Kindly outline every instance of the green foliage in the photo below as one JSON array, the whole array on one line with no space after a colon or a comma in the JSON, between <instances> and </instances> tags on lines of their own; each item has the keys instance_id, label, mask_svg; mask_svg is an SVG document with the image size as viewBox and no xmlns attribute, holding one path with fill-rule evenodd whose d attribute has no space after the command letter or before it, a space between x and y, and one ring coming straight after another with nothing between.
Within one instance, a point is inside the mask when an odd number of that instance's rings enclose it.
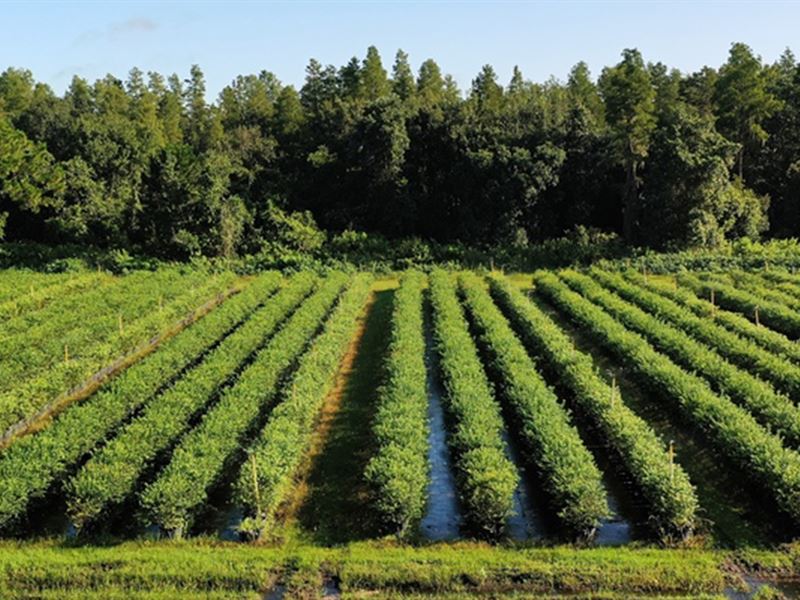
<instances>
[{"instance_id":1,"label":"green foliage","mask_svg":"<svg viewBox=\"0 0 800 600\"><path fill-rule=\"evenodd\" d=\"M263 298L264 290L260 285L251 285L205 317L197 324L177 334L167 346L149 355L126 370L106 387L81 403L58 416L49 427L38 433L21 438L0 455L0 528L6 528L23 517L31 502L41 497L91 450L102 443L126 417L143 405L162 387L174 379L182 370L205 352L251 312ZM273 285L266 276L262 280L267 287Z\"/></svg>"},{"instance_id":2,"label":"green foliage","mask_svg":"<svg viewBox=\"0 0 800 600\"><path fill-rule=\"evenodd\" d=\"M761 587L757 590L753 596L753 600L784 600L788 597L777 589L768 584Z\"/></svg>"},{"instance_id":3,"label":"green foliage","mask_svg":"<svg viewBox=\"0 0 800 600\"><path fill-rule=\"evenodd\" d=\"M0 208L6 208L8 202L26 212L38 213L45 207L57 206L64 188L64 174L44 144L37 144L28 139L24 132L16 129L0 111ZM8 213L0 211L0 239L2 239Z\"/></svg>"},{"instance_id":4,"label":"green foliage","mask_svg":"<svg viewBox=\"0 0 800 600\"><path fill-rule=\"evenodd\" d=\"M5 430L12 425L31 416L114 361L135 351L152 337L166 331L191 312L197 309L230 286L234 277L231 273L210 276L201 270L192 270L185 274L175 269L163 269L155 273L142 272L126 276L81 295L77 295L38 311L13 318L0 328L5 338L0 352L0 429Z\"/></svg>"},{"instance_id":5,"label":"green foliage","mask_svg":"<svg viewBox=\"0 0 800 600\"><path fill-rule=\"evenodd\" d=\"M552 507L566 530L580 538L592 538L602 518L609 513L600 471L556 395L537 373L536 367L485 289L482 281L475 276L463 274L460 279L466 305L479 333L479 338L488 350L491 368L497 372L500 378L499 395L510 408L526 450L525 455L541 478L543 487L550 496Z\"/></svg>"},{"instance_id":6,"label":"green foliage","mask_svg":"<svg viewBox=\"0 0 800 600\"><path fill-rule=\"evenodd\" d=\"M788 285L776 283L772 284L766 282L756 274L738 270L732 270L723 274L709 273L704 277L724 283L733 283L736 287L750 292L758 297L796 309L800 309L800 301L798 289L790 283Z\"/></svg>"},{"instance_id":7,"label":"green foliage","mask_svg":"<svg viewBox=\"0 0 800 600\"><path fill-rule=\"evenodd\" d=\"M392 75L392 90L403 102L411 101L416 94L416 84L411 67L408 60L408 54L399 49L396 54Z\"/></svg>"},{"instance_id":8,"label":"green foliage","mask_svg":"<svg viewBox=\"0 0 800 600\"><path fill-rule=\"evenodd\" d=\"M504 530L506 520L513 512L513 494L519 479L514 466L506 455L506 449L502 436L503 424L499 408L469 332L468 325L457 298L455 285L449 273L437 270L430 275L430 295L433 308L433 327L437 350L440 357L441 373L445 390L445 409L449 417L451 433L448 440L453 453L462 509L470 525L480 534L495 536Z\"/></svg>"},{"instance_id":9,"label":"green foliage","mask_svg":"<svg viewBox=\"0 0 800 600\"><path fill-rule=\"evenodd\" d=\"M370 293L372 275L358 274L350 279L337 304L327 319L321 332L301 358L300 365L285 388L282 400L271 414L267 423L248 452L248 459L241 467L236 486L238 497L251 517L241 523L241 529L251 535L258 536L266 532L273 523L275 512L287 498L294 485L294 478L303 458L309 449L318 417L328 395L333 388L342 362L358 326L357 318L362 311Z\"/></svg>"},{"instance_id":10,"label":"green foliage","mask_svg":"<svg viewBox=\"0 0 800 600\"><path fill-rule=\"evenodd\" d=\"M376 47L370 46L367 50L366 56L359 74L359 93L362 98L368 101L373 101L388 95L390 90L390 83L388 79L387 73L382 64L379 53Z\"/></svg>"},{"instance_id":11,"label":"green foliage","mask_svg":"<svg viewBox=\"0 0 800 600\"><path fill-rule=\"evenodd\" d=\"M685 371L655 349L639 335L630 331L602 310L571 290L553 275L543 274L536 277L537 288L605 347L630 365L633 372L646 386L655 391L665 400L674 403L685 419L704 432L707 439L773 498L777 504L795 524L800 523L800 454L785 447L779 437L764 430L748 412L713 392L705 381Z\"/></svg>"},{"instance_id":12,"label":"green foliage","mask_svg":"<svg viewBox=\"0 0 800 600\"><path fill-rule=\"evenodd\" d=\"M311 276L295 277L277 296L261 298L263 305L249 317L247 321L227 337L195 367L170 388L151 401L137 417L122 428L115 437L94 455L68 483L68 512L74 525L80 528L131 495L137 483L152 465L157 456L176 442L194 417L211 401L232 378L250 355L267 339L280 322L307 294L315 281ZM262 283L258 284L265 294L271 294L280 283L280 278L272 274L264 277L273 283L273 289Z\"/></svg>"},{"instance_id":13,"label":"green foliage","mask_svg":"<svg viewBox=\"0 0 800 600\"><path fill-rule=\"evenodd\" d=\"M751 178L756 181L759 193L768 194L771 199L770 211L771 233L781 237L796 236L800 222L800 211L798 211L798 198L800 198L800 153L800 65L788 49L777 66L771 88L781 105L781 109L773 114L763 125L769 136L757 155L757 162L751 167L755 173Z\"/></svg>"},{"instance_id":14,"label":"green foliage","mask_svg":"<svg viewBox=\"0 0 800 600\"><path fill-rule=\"evenodd\" d=\"M309 211L323 232L359 231L477 247L522 249L555 239L578 227L622 235L627 243L659 248L713 245L741 237L756 239L764 233L794 236L799 232L798 175L800 69L790 52L773 65L763 64L744 44L735 44L725 65L684 76L660 62L647 64L638 50L629 49L594 82L585 63L577 63L564 83L554 78L538 83L525 80L518 67L505 89L490 64L481 68L465 96L432 59L424 60L415 75L406 53L398 50L390 77L375 46L339 68L310 60L301 90L283 84L270 71L238 76L209 104L203 71L194 64L185 79L132 69L124 80L109 75L92 83L76 76L61 97L24 70L8 69L0 76L0 222L10 240L88 245L169 259L254 255L252 263L289 268L315 267L331 258L313 234L284 243L275 231L288 215ZM739 160L738 179L731 182L730 171L734 158ZM304 215L299 228L316 229Z\"/></svg>"},{"instance_id":15,"label":"green foliage","mask_svg":"<svg viewBox=\"0 0 800 600\"><path fill-rule=\"evenodd\" d=\"M750 276L757 278L770 287L774 286L778 290L795 297L800 297L800 288L797 287L800 282L800 277L795 273L790 273L778 270L779 271L763 271L756 273L751 273Z\"/></svg>"},{"instance_id":16,"label":"green foliage","mask_svg":"<svg viewBox=\"0 0 800 600\"><path fill-rule=\"evenodd\" d=\"M590 273L594 279L613 291L659 318L664 319L674 324L695 338L704 342L725 357L738 364L740 368L752 371L793 397L800 397L800 368L790 360L764 348L745 334L739 335L735 325L729 330L723 324L729 317L722 315L711 307L700 307L701 313L695 314L686 311L687 305L691 307L691 302L676 301L669 300L667 292L663 295L632 284L620 275L594 268Z\"/></svg>"},{"instance_id":17,"label":"green foliage","mask_svg":"<svg viewBox=\"0 0 800 600\"><path fill-rule=\"evenodd\" d=\"M730 583L730 553L697 549L617 548L577 549L571 546L519 549L463 543L410 547L374 542L353 544L340 548L319 548L306 545L276 548L198 540L190 542L131 542L109 546L68 547L51 541L23 544L5 541L0 548L0 585L9 599L37 597L52 598L251 598L262 597L277 577L326 572L340 581L343 594L354 597L395 598L467 598L475 596L514 597L571 596L613 598L637 597L686 598L718 598ZM789 550L752 553L763 563L785 563L792 559Z\"/></svg>"},{"instance_id":18,"label":"green foliage","mask_svg":"<svg viewBox=\"0 0 800 600\"><path fill-rule=\"evenodd\" d=\"M427 280L420 272L405 272L395 296L391 325L391 339L385 364L385 380L379 392L376 411L372 427L377 447L365 470L365 477L373 491L375 505L386 527L404 534L412 533L424 515L429 479L429 467L427 458L429 429L427 419L428 402L423 309L423 289Z\"/></svg>"},{"instance_id":19,"label":"green foliage","mask_svg":"<svg viewBox=\"0 0 800 600\"><path fill-rule=\"evenodd\" d=\"M739 313L723 310L709 301L698 297L690 290L657 282L630 271L625 271L624 276L633 282L656 292L691 310L698 316L707 320L711 319L720 325L744 338L751 340L766 350L774 354L782 355L794 361L800 361L800 346L779 332L758 325Z\"/></svg>"},{"instance_id":20,"label":"green foliage","mask_svg":"<svg viewBox=\"0 0 800 600\"><path fill-rule=\"evenodd\" d=\"M639 270L643 269L650 273L678 273L684 271L722 271L732 269L762 269L776 267L790 270L800 268L800 243L795 239L770 240L765 242L756 241L746 238L724 243L718 248L694 248L669 252L654 252L644 248L630 253L620 248L616 253L616 260L605 261L599 248L595 256L601 260L595 260L602 266L617 269L627 270L635 266ZM613 254L604 249L607 255Z\"/></svg>"},{"instance_id":21,"label":"green foliage","mask_svg":"<svg viewBox=\"0 0 800 600\"><path fill-rule=\"evenodd\" d=\"M239 376L234 385L225 389L217 403L203 415L202 420L184 436L172 455L170 461L157 478L140 492L139 501L144 511L144 518L179 537L186 533L196 513L206 501L208 492L224 473L226 467L234 466L241 446L246 443L253 428L258 425L260 417L277 395L281 376L293 365L317 330L346 283L346 276L335 274L328 277L313 295L308 298Z\"/></svg>"},{"instance_id":22,"label":"green foliage","mask_svg":"<svg viewBox=\"0 0 800 600\"><path fill-rule=\"evenodd\" d=\"M288 213L270 201L268 205L268 217L265 224L265 231L268 235L269 243L284 249L310 253L319 249L326 240L325 233L319 230L312 215L308 212L296 213Z\"/></svg>"},{"instance_id":23,"label":"green foliage","mask_svg":"<svg viewBox=\"0 0 800 600\"><path fill-rule=\"evenodd\" d=\"M738 165L739 177L743 177L743 157L746 149L763 143L769 135L762 126L765 120L780 107L779 102L770 91L769 86L768 72L763 69L759 57L754 56L751 49L743 43L734 43L731 47L728 61L720 68L719 77L716 82L714 98L717 108L719 130L730 139L739 144Z\"/></svg>"},{"instance_id":24,"label":"green foliage","mask_svg":"<svg viewBox=\"0 0 800 600\"><path fill-rule=\"evenodd\" d=\"M434 545L414 548L367 544L350 545L347 549L347 559L343 560L340 575L344 589L376 593L387 590L386 598L405 597L397 594L408 593L410 598L428 598L448 589L452 593L445 598L464 598L487 596L502 598L511 590L510 597L545 597L554 595L616 598L614 591L619 592L619 598L645 597L649 594L688 594L694 598L705 592L714 593L724 588L727 580L723 573L724 555L683 549L677 550L626 547L577 549L573 546L524 549L480 546L458 543L450 545ZM779 560L785 553L775 552L767 554ZM516 580L518 586L508 586L509 579Z\"/></svg>"},{"instance_id":25,"label":"green foliage","mask_svg":"<svg viewBox=\"0 0 800 600\"><path fill-rule=\"evenodd\" d=\"M590 356L577 350L567 334L548 316L505 279L495 275L490 278L492 292L514 323L528 346L536 352L558 375L573 392L576 407L602 434L648 505L652 527L666 540L689 537L697 525L698 500L686 474L679 464L673 464L662 442L648 424L627 407L618 389L606 383L598 373L594 362ZM537 286L542 278L536 277Z\"/></svg>"},{"instance_id":26,"label":"green foliage","mask_svg":"<svg viewBox=\"0 0 800 600\"><path fill-rule=\"evenodd\" d=\"M605 104L607 121L611 130L618 159L624 166L626 173L623 213L624 221L624 236L627 242L633 241L634 228L639 210L639 180L637 172L639 166L648 155L652 133L656 128L655 105L655 94L650 75L638 50L627 49L622 52L623 59L618 65L604 69L600 77L598 85Z\"/></svg>"},{"instance_id":27,"label":"green foliage","mask_svg":"<svg viewBox=\"0 0 800 600\"><path fill-rule=\"evenodd\" d=\"M51 285L42 286L34 290L34 283L29 277L25 277L24 281L20 281L15 285L13 281L9 282L7 277L3 277L4 282L8 283L22 293L16 294L4 301L0 301L0 318L8 320L23 316L27 313L38 310L55 301L62 301L71 295L85 290L90 287L102 284L108 275L97 273L88 273L82 272L78 274L68 273L67 277L59 281L54 279Z\"/></svg>"},{"instance_id":28,"label":"green foliage","mask_svg":"<svg viewBox=\"0 0 800 600\"><path fill-rule=\"evenodd\" d=\"M594 128L603 126L605 119L605 108L601 97L596 86L591 79L588 66L585 62L581 61L573 67L570 72L567 84L567 88L571 100L575 106L584 109L591 117L591 124Z\"/></svg>"},{"instance_id":29,"label":"green foliage","mask_svg":"<svg viewBox=\"0 0 800 600\"><path fill-rule=\"evenodd\" d=\"M595 283L591 278L573 271L563 271L558 275L584 297L602 308L630 329L639 333L659 350L685 368L703 376L719 393L724 394L742 406L767 428L785 438L788 445L794 447L800 444L800 411L786 395L777 393L771 385L748 372L735 366L722 357L716 349L694 339L691 334L663 322L659 317L649 314Z\"/></svg>"},{"instance_id":30,"label":"green foliage","mask_svg":"<svg viewBox=\"0 0 800 600\"><path fill-rule=\"evenodd\" d=\"M647 156L651 137L656 125L655 114L655 95L650 76L640 52L634 49L625 49L622 54L623 59L618 65L604 69L598 83L606 108L607 119L616 139L618 155L625 162L639 162Z\"/></svg>"},{"instance_id":31,"label":"green foliage","mask_svg":"<svg viewBox=\"0 0 800 600\"><path fill-rule=\"evenodd\" d=\"M726 239L745 237L756 239L766 228L766 201L744 187L741 181L731 182L729 175L737 147L715 131L711 118L701 116L685 106L677 106L664 118L665 122L654 135L650 151L650 159L657 167L647 178L643 191L640 238L656 246L669 243L696 247L721 245Z\"/></svg>"},{"instance_id":32,"label":"green foliage","mask_svg":"<svg viewBox=\"0 0 800 600\"><path fill-rule=\"evenodd\" d=\"M732 311L743 313L753 321L757 310L760 322L794 339L800 338L800 317L795 310L780 303L767 300L747 291L739 289L723 282L703 280L690 273L681 273L677 277L679 283L689 288L699 296L709 299L713 292L716 303Z\"/></svg>"}]
</instances>

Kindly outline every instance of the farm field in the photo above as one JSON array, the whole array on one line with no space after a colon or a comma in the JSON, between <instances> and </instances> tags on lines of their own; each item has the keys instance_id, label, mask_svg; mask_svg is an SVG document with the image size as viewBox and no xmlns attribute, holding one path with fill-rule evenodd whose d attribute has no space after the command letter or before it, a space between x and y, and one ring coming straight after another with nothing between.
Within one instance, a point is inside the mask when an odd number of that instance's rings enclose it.
<instances>
[{"instance_id":1,"label":"farm field","mask_svg":"<svg viewBox=\"0 0 800 600\"><path fill-rule=\"evenodd\" d=\"M800 591L800 403L800 276L782 271L681 272L673 276L594 268L505 275L499 272L404 271L390 277L367 273L266 272L247 277L195 268L168 267L118 276L98 271L48 275L25 270L0 270L0 566L0 598L204 598L641 597L768 597L767 585L792 598Z\"/></svg>"}]
</instances>

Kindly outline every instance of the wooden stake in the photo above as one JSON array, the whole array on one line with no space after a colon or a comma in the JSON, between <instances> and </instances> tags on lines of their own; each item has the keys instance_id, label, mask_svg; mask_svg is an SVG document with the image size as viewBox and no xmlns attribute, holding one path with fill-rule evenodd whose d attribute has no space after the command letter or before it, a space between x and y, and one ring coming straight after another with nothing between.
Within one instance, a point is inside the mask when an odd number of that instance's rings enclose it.
<instances>
[{"instance_id":1,"label":"wooden stake","mask_svg":"<svg viewBox=\"0 0 800 600\"><path fill-rule=\"evenodd\" d=\"M121 313L118 316L119 333L121 337L124 333L124 328L123 317Z\"/></svg>"},{"instance_id":2,"label":"wooden stake","mask_svg":"<svg viewBox=\"0 0 800 600\"><path fill-rule=\"evenodd\" d=\"M756 326L760 326L759 312L759 308L760 307L756 306L754 312Z\"/></svg>"},{"instance_id":3,"label":"wooden stake","mask_svg":"<svg viewBox=\"0 0 800 600\"><path fill-rule=\"evenodd\" d=\"M614 406L615 404L616 399L617 395L617 386L616 377L612 375L611 390L611 405Z\"/></svg>"},{"instance_id":4,"label":"wooden stake","mask_svg":"<svg viewBox=\"0 0 800 600\"><path fill-rule=\"evenodd\" d=\"M256 462L255 455L251 453L250 456L250 461L252 470L252 474L257 513L260 518L261 514L261 510L260 507L261 503L260 498L260 491L258 482L257 471L257 466Z\"/></svg>"},{"instance_id":5,"label":"wooden stake","mask_svg":"<svg viewBox=\"0 0 800 600\"><path fill-rule=\"evenodd\" d=\"M670 480L672 484L674 481L674 454L675 456L674 447L674 441L670 439L669 446L670 470Z\"/></svg>"},{"instance_id":6,"label":"wooden stake","mask_svg":"<svg viewBox=\"0 0 800 600\"><path fill-rule=\"evenodd\" d=\"M64 362L68 362L69 360L69 353L68 346L66 343L64 346Z\"/></svg>"},{"instance_id":7,"label":"wooden stake","mask_svg":"<svg viewBox=\"0 0 800 600\"><path fill-rule=\"evenodd\" d=\"M711 289L710 294L710 314L709 316L711 320L715 319L716 313L715 294L713 289Z\"/></svg>"}]
</instances>

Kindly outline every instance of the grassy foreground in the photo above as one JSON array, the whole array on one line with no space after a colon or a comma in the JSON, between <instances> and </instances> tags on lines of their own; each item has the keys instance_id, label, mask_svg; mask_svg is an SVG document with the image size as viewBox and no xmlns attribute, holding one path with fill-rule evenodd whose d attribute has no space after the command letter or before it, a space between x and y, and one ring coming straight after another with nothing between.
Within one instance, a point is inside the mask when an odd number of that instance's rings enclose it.
<instances>
[{"instance_id":1,"label":"grassy foreground","mask_svg":"<svg viewBox=\"0 0 800 600\"><path fill-rule=\"evenodd\" d=\"M791 578L800 571L800 545L788 546L776 551L725 552L694 549L620 548L504 548L472 543L442 544L419 547L401 546L389 541L361 543L335 548L302 545L269 547L196 539L192 541L132 542L106 546L72 546L58 541L0 542L0 597L5 598L258 598L280 585L287 598L321 598L326 581L341 588L343 598L424 596L463 597L467 595L546 594L615 598L655 594L661 595L718 597L726 590L747 589L743 575L748 574L769 578Z\"/></svg>"}]
</instances>

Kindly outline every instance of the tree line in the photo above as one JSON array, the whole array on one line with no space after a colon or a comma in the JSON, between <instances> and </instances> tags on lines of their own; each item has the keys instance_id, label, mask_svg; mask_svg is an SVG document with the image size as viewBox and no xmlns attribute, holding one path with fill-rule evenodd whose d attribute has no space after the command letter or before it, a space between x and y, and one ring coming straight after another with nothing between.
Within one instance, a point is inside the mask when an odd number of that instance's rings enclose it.
<instances>
[{"instance_id":1,"label":"tree line","mask_svg":"<svg viewBox=\"0 0 800 600\"><path fill-rule=\"evenodd\" d=\"M660 63L646 62L638 50L628 49L595 79L584 62L576 64L565 81L530 82L516 67L508 84L502 84L491 66L485 65L465 92L430 59L414 71L405 52L398 51L391 69L386 69L376 48L338 68L310 60L302 88L284 85L271 72L239 76L209 103L202 69L193 65L187 79L132 69L124 81L110 75L91 83L77 76L60 96L25 69L9 68L0 75L0 232L8 240L31 240L52 244L75 243L137 251L159 257L224 256L253 253L278 240L300 250L318 247L326 232L361 231L392 238L411 237L481 246L527 246L581 229L616 233L628 244L656 248L715 247L727 239L798 236L800 226L800 66L789 49L773 64L764 63L748 46L736 42L723 65L686 74Z\"/></svg>"}]
</instances>

